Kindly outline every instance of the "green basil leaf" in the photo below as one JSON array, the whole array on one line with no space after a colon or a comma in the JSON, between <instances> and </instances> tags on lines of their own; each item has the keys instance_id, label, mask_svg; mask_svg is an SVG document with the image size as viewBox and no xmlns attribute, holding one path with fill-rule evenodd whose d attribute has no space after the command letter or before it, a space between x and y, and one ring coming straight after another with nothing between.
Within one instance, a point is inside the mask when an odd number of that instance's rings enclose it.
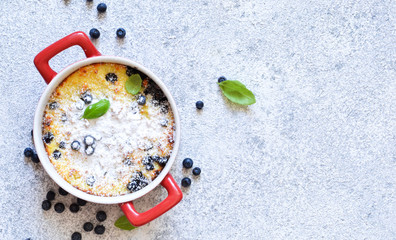
<instances>
[{"instance_id":1,"label":"green basil leaf","mask_svg":"<svg viewBox=\"0 0 396 240\"><path fill-rule=\"evenodd\" d=\"M249 90L247 89L245 85L240 82L236 80L227 80L222 82L218 83L224 95L231 101L238 104L245 105L250 105L255 103L256 101L254 94Z\"/></svg>"},{"instance_id":2,"label":"green basil leaf","mask_svg":"<svg viewBox=\"0 0 396 240\"><path fill-rule=\"evenodd\" d=\"M94 119L103 116L108 110L110 106L110 102L106 99L101 99L100 101L87 107L85 110L83 115L82 118L89 119Z\"/></svg>"},{"instance_id":3,"label":"green basil leaf","mask_svg":"<svg viewBox=\"0 0 396 240\"><path fill-rule=\"evenodd\" d=\"M133 95L137 94L140 90L141 88L142 80L139 74L132 74L128 79L125 84L126 91L129 93Z\"/></svg>"},{"instance_id":4,"label":"green basil leaf","mask_svg":"<svg viewBox=\"0 0 396 240\"><path fill-rule=\"evenodd\" d=\"M132 230L138 227L133 226L129 221L125 215L124 215L122 216L117 220L116 221L114 224L117 228L119 228L123 230Z\"/></svg>"}]
</instances>

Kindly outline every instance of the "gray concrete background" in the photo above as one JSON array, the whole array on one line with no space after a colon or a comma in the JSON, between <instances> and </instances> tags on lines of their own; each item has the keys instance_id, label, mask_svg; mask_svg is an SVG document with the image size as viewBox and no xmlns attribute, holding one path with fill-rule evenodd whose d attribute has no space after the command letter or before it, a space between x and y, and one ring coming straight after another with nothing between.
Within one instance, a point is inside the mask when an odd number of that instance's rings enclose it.
<instances>
[{"instance_id":1,"label":"gray concrete background","mask_svg":"<svg viewBox=\"0 0 396 240\"><path fill-rule=\"evenodd\" d=\"M109 7L106 14L98 16L96 9L97 0L90 4L83 0L56 1L32 0L21 1L1 0L0 5L0 193L0 239L69 239L74 230L82 232L84 239L97 239L93 233L83 233L82 225L86 220L94 220L96 211L100 209L107 211L106 231L101 239L396 239L396 96L396 1L289 1L285 0L251 1L234 0L172 1L127 1L105 0ZM101 38L94 43L102 54L126 57L143 64L161 77L175 97L182 119L182 142L180 151L171 172L178 182L192 173L181 168L182 158L191 157L202 170L201 176L193 179L191 188L183 190L184 200L168 213L147 225L130 232L120 230L111 225L122 213L117 206L89 204L77 214L41 210L41 203L49 189L58 189L40 165L23 158L23 149L32 145L30 135L35 107L46 85L33 65L33 57L45 47L68 34L80 30L88 33L93 26L101 30ZM256 95L257 103L249 107L241 107L231 103L221 95L216 80L221 75L244 82ZM54 58L50 64L57 70L85 56L78 47L73 47ZM164 198L167 192L158 188L136 202L138 209L146 210ZM117 40L114 33L118 27L124 27L128 33L123 41ZM56 198L68 205L76 199L71 196L61 197ZM206 104L202 111L195 110L196 100L203 100Z\"/></svg>"}]
</instances>

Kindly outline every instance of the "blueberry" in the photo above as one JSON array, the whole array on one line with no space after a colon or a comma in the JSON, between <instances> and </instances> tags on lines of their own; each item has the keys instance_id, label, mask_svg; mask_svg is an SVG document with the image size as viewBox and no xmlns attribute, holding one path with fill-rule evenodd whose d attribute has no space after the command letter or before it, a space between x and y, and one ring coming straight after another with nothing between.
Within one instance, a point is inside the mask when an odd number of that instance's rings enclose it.
<instances>
[{"instance_id":1,"label":"blueberry","mask_svg":"<svg viewBox=\"0 0 396 240\"><path fill-rule=\"evenodd\" d=\"M77 232L74 232L71 237L71 240L81 240L82 238L82 237L81 233Z\"/></svg>"},{"instance_id":2,"label":"blueberry","mask_svg":"<svg viewBox=\"0 0 396 240\"><path fill-rule=\"evenodd\" d=\"M62 117L60 118L62 122L66 122L68 118L67 117L66 113L64 113L60 116Z\"/></svg>"},{"instance_id":3,"label":"blueberry","mask_svg":"<svg viewBox=\"0 0 396 240\"><path fill-rule=\"evenodd\" d=\"M118 79L118 76L114 73L108 73L108 75L107 73L105 77L106 79L106 80L114 84Z\"/></svg>"},{"instance_id":4,"label":"blueberry","mask_svg":"<svg viewBox=\"0 0 396 240\"><path fill-rule=\"evenodd\" d=\"M168 120L166 119L164 119L160 121L160 125L164 127L167 127L168 123Z\"/></svg>"},{"instance_id":5,"label":"blueberry","mask_svg":"<svg viewBox=\"0 0 396 240\"><path fill-rule=\"evenodd\" d=\"M51 202L48 200L44 200L42 203L42 209L46 211L50 209L51 207Z\"/></svg>"},{"instance_id":6,"label":"blueberry","mask_svg":"<svg viewBox=\"0 0 396 240\"><path fill-rule=\"evenodd\" d=\"M72 213L77 213L80 209L79 205L75 203L71 204L69 208Z\"/></svg>"},{"instance_id":7,"label":"blueberry","mask_svg":"<svg viewBox=\"0 0 396 240\"><path fill-rule=\"evenodd\" d=\"M93 154L95 150L96 149L91 146L87 146L85 149L85 153L89 156Z\"/></svg>"},{"instance_id":8,"label":"blueberry","mask_svg":"<svg viewBox=\"0 0 396 240\"><path fill-rule=\"evenodd\" d=\"M197 176L200 175L201 171L202 170L198 167L195 167L192 171L193 175Z\"/></svg>"},{"instance_id":9,"label":"blueberry","mask_svg":"<svg viewBox=\"0 0 396 240\"><path fill-rule=\"evenodd\" d=\"M183 167L186 168L191 168L193 165L193 160L190 158L185 158L183 161Z\"/></svg>"},{"instance_id":10,"label":"blueberry","mask_svg":"<svg viewBox=\"0 0 396 240\"><path fill-rule=\"evenodd\" d=\"M90 31L89 29L89 36L93 39L98 39L100 37L100 33L98 29L94 28L93 27Z\"/></svg>"},{"instance_id":11,"label":"blueberry","mask_svg":"<svg viewBox=\"0 0 396 240\"><path fill-rule=\"evenodd\" d=\"M93 224L90 222L86 222L85 224L84 222L83 229L87 232L89 232L93 230Z\"/></svg>"},{"instance_id":12,"label":"blueberry","mask_svg":"<svg viewBox=\"0 0 396 240\"><path fill-rule=\"evenodd\" d=\"M80 149L81 145L79 141L76 140L72 142L71 145L71 149L74 150L78 151Z\"/></svg>"},{"instance_id":13,"label":"blueberry","mask_svg":"<svg viewBox=\"0 0 396 240\"><path fill-rule=\"evenodd\" d=\"M99 225L95 227L94 232L97 234L102 235L105 231L106 230L104 226L103 225Z\"/></svg>"},{"instance_id":14,"label":"blueberry","mask_svg":"<svg viewBox=\"0 0 396 240\"><path fill-rule=\"evenodd\" d=\"M197 101L196 104L196 108L198 109L202 109L204 107L204 103L201 101Z\"/></svg>"},{"instance_id":15,"label":"blueberry","mask_svg":"<svg viewBox=\"0 0 396 240\"><path fill-rule=\"evenodd\" d=\"M140 95L138 98L137 103L140 105L145 105L146 101L146 97L144 95Z\"/></svg>"},{"instance_id":16,"label":"blueberry","mask_svg":"<svg viewBox=\"0 0 396 240\"><path fill-rule=\"evenodd\" d=\"M107 5L105 3L101 3L97 5L97 8L98 12L102 13L106 11L107 9Z\"/></svg>"},{"instance_id":17,"label":"blueberry","mask_svg":"<svg viewBox=\"0 0 396 240\"><path fill-rule=\"evenodd\" d=\"M99 235L102 235L105 231L105 227L102 225L98 225L94 228L94 232Z\"/></svg>"},{"instance_id":18,"label":"blueberry","mask_svg":"<svg viewBox=\"0 0 396 240\"><path fill-rule=\"evenodd\" d=\"M84 107L85 102L83 101L77 101L75 104L75 105L78 110L82 110Z\"/></svg>"},{"instance_id":19,"label":"blueberry","mask_svg":"<svg viewBox=\"0 0 396 240\"><path fill-rule=\"evenodd\" d=\"M91 187L93 186L96 180L94 176L89 176L86 181L87 185Z\"/></svg>"},{"instance_id":20,"label":"blueberry","mask_svg":"<svg viewBox=\"0 0 396 240\"><path fill-rule=\"evenodd\" d=\"M83 100L85 104L90 104L92 102L93 98L90 92L88 91L86 91L80 95L80 99ZM80 108L79 110L81 110Z\"/></svg>"},{"instance_id":21,"label":"blueberry","mask_svg":"<svg viewBox=\"0 0 396 240\"><path fill-rule=\"evenodd\" d=\"M157 162L161 165L163 166L168 162L169 158L168 156L166 157L160 157L155 161Z\"/></svg>"},{"instance_id":22,"label":"blueberry","mask_svg":"<svg viewBox=\"0 0 396 240\"><path fill-rule=\"evenodd\" d=\"M31 137L33 137L33 130L31 130Z\"/></svg>"},{"instance_id":23,"label":"blueberry","mask_svg":"<svg viewBox=\"0 0 396 240\"><path fill-rule=\"evenodd\" d=\"M136 172L132 174L132 176L131 180L127 185L127 189L132 192L135 192L143 188L148 185L148 181L143 175L141 172Z\"/></svg>"},{"instance_id":24,"label":"blueberry","mask_svg":"<svg viewBox=\"0 0 396 240\"><path fill-rule=\"evenodd\" d=\"M137 180L133 180L127 184L127 189L130 191L134 192L139 190L138 188L139 184Z\"/></svg>"},{"instance_id":25,"label":"blueberry","mask_svg":"<svg viewBox=\"0 0 396 240\"><path fill-rule=\"evenodd\" d=\"M152 164L153 159L149 156L145 156L142 160L142 164L145 165Z\"/></svg>"},{"instance_id":26,"label":"blueberry","mask_svg":"<svg viewBox=\"0 0 396 240\"><path fill-rule=\"evenodd\" d=\"M54 160L55 159L59 159L61 156L61 152L59 150L55 150L53 153Z\"/></svg>"},{"instance_id":27,"label":"blueberry","mask_svg":"<svg viewBox=\"0 0 396 240\"><path fill-rule=\"evenodd\" d=\"M40 162L40 160L37 154L35 153L34 153L31 158L32 162L36 163Z\"/></svg>"},{"instance_id":28,"label":"blueberry","mask_svg":"<svg viewBox=\"0 0 396 240\"><path fill-rule=\"evenodd\" d=\"M218 78L218 83L228 80L223 76L222 76Z\"/></svg>"},{"instance_id":29,"label":"blueberry","mask_svg":"<svg viewBox=\"0 0 396 240\"><path fill-rule=\"evenodd\" d=\"M102 222L106 220L107 216L105 212L103 211L99 211L98 213L97 211L96 218L99 222Z\"/></svg>"},{"instance_id":30,"label":"blueberry","mask_svg":"<svg viewBox=\"0 0 396 240\"><path fill-rule=\"evenodd\" d=\"M123 163L126 165L130 166L132 163L132 162L131 158L128 157L124 159Z\"/></svg>"},{"instance_id":31,"label":"blueberry","mask_svg":"<svg viewBox=\"0 0 396 240\"><path fill-rule=\"evenodd\" d=\"M62 188L60 186L58 191L60 195L64 196L69 195L67 194L69 193Z\"/></svg>"},{"instance_id":32,"label":"blueberry","mask_svg":"<svg viewBox=\"0 0 396 240\"><path fill-rule=\"evenodd\" d=\"M49 109L54 110L58 108L59 106L59 104L58 103L54 101L54 102L49 103Z\"/></svg>"},{"instance_id":33,"label":"blueberry","mask_svg":"<svg viewBox=\"0 0 396 240\"><path fill-rule=\"evenodd\" d=\"M167 114L169 112L169 108L168 105L161 105L160 110L162 114Z\"/></svg>"},{"instance_id":34,"label":"blueberry","mask_svg":"<svg viewBox=\"0 0 396 240\"><path fill-rule=\"evenodd\" d=\"M63 141L62 140L59 144L59 148L61 149L65 149L66 147L66 143Z\"/></svg>"},{"instance_id":35,"label":"blueberry","mask_svg":"<svg viewBox=\"0 0 396 240\"><path fill-rule=\"evenodd\" d=\"M124 38L126 34L126 32L124 28L118 28L116 32L117 37L122 38Z\"/></svg>"},{"instance_id":36,"label":"blueberry","mask_svg":"<svg viewBox=\"0 0 396 240\"><path fill-rule=\"evenodd\" d=\"M139 72L137 70L131 67L127 66L126 72L127 76L131 76L132 74L136 74Z\"/></svg>"},{"instance_id":37,"label":"blueberry","mask_svg":"<svg viewBox=\"0 0 396 240\"><path fill-rule=\"evenodd\" d=\"M84 144L88 146L92 146L95 142L95 138L93 136L89 135L88 135L84 137Z\"/></svg>"},{"instance_id":38,"label":"blueberry","mask_svg":"<svg viewBox=\"0 0 396 240\"><path fill-rule=\"evenodd\" d=\"M98 29L94 28L92 28L89 32L90 37L93 39L98 39L100 37L100 33Z\"/></svg>"},{"instance_id":39,"label":"blueberry","mask_svg":"<svg viewBox=\"0 0 396 240\"><path fill-rule=\"evenodd\" d=\"M43 141L47 144L48 144L54 139L54 135L50 132L46 132L48 133L45 133L43 137Z\"/></svg>"},{"instance_id":40,"label":"blueberry","mask_svg":"<svg viewBox=\"0 0 396 240\"><path fill-rule=\"evenodd\" d=\"M65 209L65 207L63 203L56 203L54 207L55 211L58 213L62 213Z\"/></svg>"},{"instance_id":41,"label":"blueberry","mask_svg":"<svg viewBox=\"0 0 396 240\"><path fill-rule=\"evenodd\" d=\"M191 179L187 177L186 177L182 179L181 183L183 187L189 187L191 184Z\"/></svg>"},{"instance_id":42,"label":"blueberry","mask_svg":"<svg viewBox=\"0 0 396 240\"><path fill-rule=\"evenodd\" d=\"M34 153L33 149L31 148L25 148L24 151L24 156L27 157L32 157Z\"/></svg>"},{"instance_id":43,"label":"blueberry","mask_svg":"<svg viewBox=\"0 0 396 240\"><path fill-rule=\"evenodd\" d=\"M146 165L146 170L150 171L154 169L155 168L153 164L151 163Z\"/></svg>"},{"instance_id":44,"label":"blueberry","mask_svg":"<svg viewBox=\"0 0 396 240\"><path fill-rule=\"evenodd\" d=\"M54 200L55 198L55 193L52 191L48 191L47 196L46 194L46 199L50 201Z\"/></svg>"},{"instance_id":45,"label":"blueberry","mask_svg":"<svg viewBox=\"0 0 396 240\"><path fill-rule=\"evenodd\" d=\"M87 202L85 200L78 198L77 197L77 201L78 205L83 206L85 206Z\"/></svg>"}]
</instances>

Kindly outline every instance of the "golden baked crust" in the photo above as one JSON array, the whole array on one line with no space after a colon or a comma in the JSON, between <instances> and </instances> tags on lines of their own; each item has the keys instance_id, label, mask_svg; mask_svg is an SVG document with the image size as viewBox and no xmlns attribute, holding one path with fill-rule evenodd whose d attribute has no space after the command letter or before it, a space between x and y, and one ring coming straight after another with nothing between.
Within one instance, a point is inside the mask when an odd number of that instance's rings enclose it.
<instances>
[{"instance_id":1,"label":"golden baked crust","mask_svg":"<svg viewBox=\"0 0 396 240\"><path fill-rule=\"evenodd\" d=\"M44 111L42 131L45 148L51 162L57 171L64 179L75 187L87 193L102 196L116 196L139 190L155 179L162 170L171 153L173 146L174 122L173 114L166 98L156 84L146 76L129 67L123 65L110 63L97 63L80 68L65 79L52 94ZM105 98L111 102L110 109L104 116L94 120L88 120L80 118L88 104L84 103L83 98L86 94L92 95L93 99L92 103ZM141 75L143 80L140 93L134 96L128 93L125 88L125 83L132 73ZM94 153L88 156L85 150L89 146L84 143L83 136L94 135L96 131L104 136L95 137ZM127 129L122 124L130 124L136 124L137 129L131 132L131 139L126 138L124 132L114 133L114 129ZM146 96L146 102L143 106L136 103L138 96ZM80 142L80 150L74 150L70 147L73 141ZM112 132L108 133L100 126L111 126ZM111 146L121 150L122 153L111 150ZM136 111L136 116L132 115L129 111ZM118 134L123 135L121 140L117 138ZM109 138L113 140L118 144L113 145ZM114 81L114 75L107 74L115 74L118 78ZM126 120L132 116L134 120ZM109 158L111 153L114 158ZM93 184L91 179L95 179ZM140 135L135 134L139 131Z\"/></svg>"}]
</instances>

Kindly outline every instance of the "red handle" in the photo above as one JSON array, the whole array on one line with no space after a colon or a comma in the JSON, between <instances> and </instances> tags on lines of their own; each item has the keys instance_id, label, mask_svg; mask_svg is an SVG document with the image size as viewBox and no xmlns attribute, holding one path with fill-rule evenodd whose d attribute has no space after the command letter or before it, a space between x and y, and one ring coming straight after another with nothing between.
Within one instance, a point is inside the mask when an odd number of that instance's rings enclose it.
<instances>
[{"instance_id":1,"label":"red handle","mask_svg":"<svg viewBox=\"0 0 396 240\"><path fill-rule=\"evenodd\" d=\"M47 84L55 77L57 73L49 66L49 60L55 56L62 51L70 47L75 45L79 45L84 51L87 57L100 56L100 53L95 47L92 43L89 38L84 32L79 31L71 34L61 39L49 46L43 50L35 57L34 62L36 67L46 82Z\"/></svg>"},{"instance_id":2,"label":"red handle","mask_svg":"<svg viewBox=\"0 0 396 240\"><path fill-rule=\"evenodd\" d=\"M120 204L122 210L132 225L136 226L140 226L145 224L155 219L163 214L172 208L181 201L183 196L181 191L179 187L171 175L167 174L161 183L162 186L166 189L168 193L168 197L160 203L151 209L143 213L138 213L134 207L133 202L129 202Z\"/></svg>"}]
</instances>

